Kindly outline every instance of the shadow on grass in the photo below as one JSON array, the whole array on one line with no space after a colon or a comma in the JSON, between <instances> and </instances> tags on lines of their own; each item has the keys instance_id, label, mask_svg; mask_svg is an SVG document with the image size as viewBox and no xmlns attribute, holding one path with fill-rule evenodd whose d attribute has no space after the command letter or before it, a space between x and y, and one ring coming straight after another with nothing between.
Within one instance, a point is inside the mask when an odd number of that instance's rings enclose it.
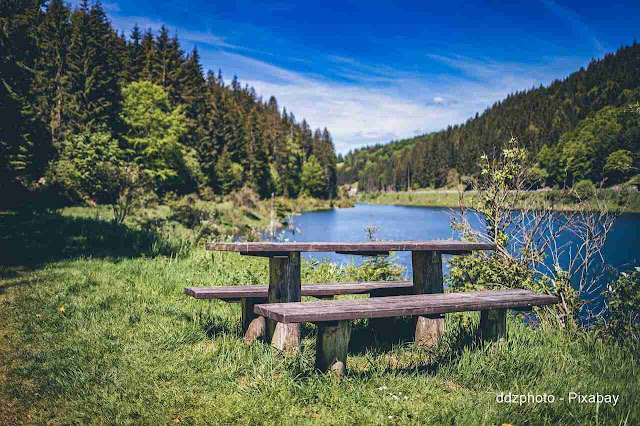
<instances>
[{"instance_id":1,"label":"shadow on grass","mask_svg":"<svg viewBox=\"0 0 640 426\"><path fill-rule=\"evenodd\" d=\"M398 346L413 345L414 336L413 332L414 328L412 317L383 318L382 321L358 320L352 323L351 337L349 343L348 356L360 356L369 353L375 353L377 357L392 353ZM484 350L480 339L478 326L469 324L465 326L451 324L436 346L419 350L424 354L424 360L408 367L401 367L389 365L382 373L421 373L435 374L441 367L456 363L462 355L465 349ZM316 330L309 324L303 323L301 328L302 338L314 337ZM382 372L378 368L374 371L351 372L348 374L365 378ZM299 373L305 376L304 372Z\"/></svg>"},{"instance_id":2,"label":"shadow on grass","mask_svg":"<svg viewBox=\"0 0 640 426\"><path fill-rule=\"evenodd\" d=\"M125 225L116 225L104 220L63 216L51 211L22 211L0 212L0 252L3 256L0 261L3 266L27 266L32 267L57 260L79 258L115 258L136 257L144 255L173 254L175 250L166 238L153 232L133 229ZM0 267L0 278L11 278L21 274L13 268Z\"/></svg>"},{"instance_id":3,"label":"shadow on grass","mask_svg":"<svg viewBox=\"0 0 640 426\"><path fill-rule=\"evenodd\" d=\"M224 317L216 316L212 316L208 318L200 320L201 327L209 339L213 339L220 335L227 336L232 336L238 338L242 338L241 328L238 324L234 324Z\"/></svg>"},{"instance_id":4,"label":"shadow on grass","mask_svg":"<svg viewBox=\"0 0 640 426\"><path fill-rule=\"evenodd\" d=\"M477 326L468 325L451 327L441 338L438 344L434 347L421 349L424 354L424 360L408 367L388 366L383 373L419 373L436 374L438 370L444 366L457 363L465 349L472 348L476 350L483 350L480 341L479 330ZM413 322L411 317L391 318L382 328L379 323L376 331L365 322L361 321L355 324L352 330L352 336L349 347L349 355L361 355L369 351L381 355L391 352L394 347L413 344ZM372 376L381 372L366 371L364 372L352 373L358 376Z\"/></svg>"}]
</instances>

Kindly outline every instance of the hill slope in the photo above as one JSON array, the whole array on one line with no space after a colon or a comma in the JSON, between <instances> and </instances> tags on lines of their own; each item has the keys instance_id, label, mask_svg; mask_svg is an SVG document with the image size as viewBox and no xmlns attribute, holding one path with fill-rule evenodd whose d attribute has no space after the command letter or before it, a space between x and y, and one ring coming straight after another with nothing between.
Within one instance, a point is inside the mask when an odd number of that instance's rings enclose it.
<instances>
[{"instance_id":1,"label":"hill slope","mask_svg":"<svg viewBox=\"0 0 640 426\"><path fill-rule=\"evenodd\" d=\"M640 117L633 108L640 99L640 44L636 42L600 59L592 61L586 69L582 68L563 80L557 80L548 86L514 93L461 125L451 126L444 130L404 140L364 148L347 154L340 168L338 180L339 184L360 182L360 188L366 190L389 186L395 189L406 188L409 174L412 185L423 187L444 185L456 175L452 169L463 175L477 174L477 159L484 153L491 154L500 149L512 134L535 155L540 155L541 171L549 184L570 182L581 179L600 180L607 176L612 183L627 176L630 172L614 172L610 167L605 170L609 156L614 152L622 150L623 163L630 158L634 166L638 165Z\"/></svg>"}]
</instances>

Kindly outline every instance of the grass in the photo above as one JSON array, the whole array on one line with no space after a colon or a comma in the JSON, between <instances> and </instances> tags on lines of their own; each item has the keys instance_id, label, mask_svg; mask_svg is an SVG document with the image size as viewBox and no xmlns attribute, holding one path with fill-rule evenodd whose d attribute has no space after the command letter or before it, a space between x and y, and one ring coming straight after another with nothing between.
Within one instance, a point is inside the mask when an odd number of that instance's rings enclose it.
<instances>
[{"instance_id":1,"label":"grass","mask_svg":"<svg viewBox=\"0 0 640 426\"><path fill-rule=\"evenodd\" d=\"M436 191L432 192L409 193L409 192L385 193L363 193L358 197L358 201L369 203L414 206L445 207L459 207L459 195L456 193L444 193ZM601 190L601 195L605 201L610 211L617 212L624 208L625 212L640 213L640 192L625 193L621 191L614 191L609 189ZM576 209L576 204L569 198L554 190L545 194L547 200L551 202L555 210L561 210L570 211ZM473 195L465 194L465 198L470 199ZM629 203L626 205L627 200L625 196L629 196Z\"/></svg>"},{"instance_id":2,"label":"grass","mask_svg":"<svg viewBox=\"0 0 640 426\"><path fill-rule=\"evenodd\" d=\"M348 374L341 380L314 370L315 328L310 323L303 326L302 350L298 355L284 356L260 341L244 346L241 337L239 304L191 299L183 294L183 286L251 284L267 282L267 260L213 252L129 226L115 227L92 215L73 210L61 215L0 214L2 252L13 252L13 265L0 267L0 423L5 424L429 424L640 424L640 367L636 349L610 345L589 335L573 334L543 326L534 329L524 324L519 316L509 315L509 340L503 346L479 344L475 336L478 319L477 313L448 315L446 337L431 351L411 345L408 320L399 318L394 327L396 334L376 345L365 320L355 322L348 357ZM353 269L302 262L302 282L345 281L353 279ZM495 397L499 392L549 394L566 398L553 404L498 404ZM566 401L569 392L619 394L621 399L616 407Z\"/></svg>"}]
</instances>

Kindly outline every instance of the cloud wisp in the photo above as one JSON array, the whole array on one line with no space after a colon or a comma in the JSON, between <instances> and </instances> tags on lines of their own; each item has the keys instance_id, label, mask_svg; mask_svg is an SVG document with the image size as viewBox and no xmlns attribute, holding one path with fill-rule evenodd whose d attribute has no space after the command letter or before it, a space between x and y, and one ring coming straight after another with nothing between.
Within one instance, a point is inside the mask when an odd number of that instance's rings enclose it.
<instances>
[{"instance_id":1,"label":"cloud wisp","mask_svg":"<svg viewBox=\"0 0 640 426\"><path fill-rule=\"evenodd\" d=\"M343 153L360 146L386 142L442 129L450 125L461 123L512 93L550 82L558 76L564 76L584 65L584 61L576 58L559 58L544 60L534 65L500 62L457 55L419 52L409 52L421 66L419 71L402 69L339 55L316 54L312 67L302 70L294 65L306 60L254 49L236 44L212 31L197 31L141 16L123 16L117 3L109 3L108 15L115 28L129 33L136 23L141 29L152 28L156 33L163 24L177 33L186 51L198 44L204 69L216 71L220 67L226 76L237 74L241 82L251 85L266 99L273 95L300 119L304 116L312 127L327 127L333 135L337 151ZM433 71L444 66L453 72ZM553 6L553 0L543 0ZM286 66L275 63L287 62Z\"/></svg>"},{"instance_id":2,"label":"cloud wisp","mask_svg":"<svg viewBox=\"0 0 640 426\"><path fill-rule=\"evenodd\" d=\"M568 60L552 61L535 66L516 64L504 64L461 57L450 57L439 55L428 55L433 60L441 62L459 71L458 76L409 72L394 69L385 65L378 67L347 58L334 60L335 68L327 70L327 74L350 75L349 81L337 81L325 76L306 74L283 68L236 53L216 51L203 54L203 65L207 67L214 63L225 64L224 69L237 69L240 80L252 86L266 98L273 95L299 118L304 117L313 126L327 127L333 134L337 151L343 153L356 147L403 138L438 130L462 122L512 93L550 82L558 75L565 75L574 69L578 61ZM380 87L375 79L384 79L385 85Z\"/></svg>"}]
</instances>

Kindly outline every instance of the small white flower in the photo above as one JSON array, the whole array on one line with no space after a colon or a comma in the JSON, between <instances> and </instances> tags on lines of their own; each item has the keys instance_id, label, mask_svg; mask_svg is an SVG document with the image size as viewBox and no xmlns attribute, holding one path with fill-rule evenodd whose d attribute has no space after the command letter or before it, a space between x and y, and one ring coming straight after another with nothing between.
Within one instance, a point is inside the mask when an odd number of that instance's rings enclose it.
<instances>
[{"instance_id":1,"label":"small white flower","mask_svg":"<svg viewBox=\"0 0 640 426\"><path fill-rule=\"evenodd\" d=\"M407 400L408 400L408 396L404 396L404 399Z\"/></svg>"},{"instance_id":2,"label":"small white flower","mask_svg":"<svg viewBox=\"0 0 640 426\"><path fill-rule=\"evenodd\" d=\"M379 390L386 390L387 388L387 387L383 385L384 386L382 386L376 389Z\"/></svg>"},{"instance_id":3,"label":"small white flower","mask_svg":"<svg viewBox=\"0 0 640 426\"><path fill-rule=\"evenodd\" d=\"M388 419L393 419L393 416L389 415L391 416L388 416Z\"/></svg>"}]
</instances>

